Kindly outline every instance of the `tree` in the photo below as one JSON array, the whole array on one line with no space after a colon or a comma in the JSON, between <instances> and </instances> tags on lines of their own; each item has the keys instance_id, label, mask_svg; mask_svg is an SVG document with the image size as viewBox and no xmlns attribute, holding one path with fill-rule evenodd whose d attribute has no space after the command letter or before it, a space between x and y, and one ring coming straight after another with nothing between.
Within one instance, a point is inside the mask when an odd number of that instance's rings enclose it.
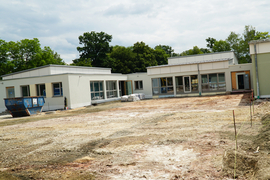
<instances>
[{"instance_id":1,"label":"tree","mask_svg":"<svg viewBox=\"0 0 270 180\"><path fill-rule=\"evenodd\" d=\"M213 52L216 52L229 51L231 50L230 45L227 41L220 40L215 42L213 47L212 48Z\"/></svg>"},{"instance_id":2,"label":"tree","mask_svg":"<svg viewBox=\"0 0 270 180\"><path fill-rule=\"evenodd\" d=\"M161 46L156 46L154 51L154 55L158 65L161 65L168 64L168 57L170 57L173 51L172 49L172 51L167 49L167 53ZM167 47L169 47L168 45ZM170 48L171 50L171 47Z\"/></svg>"},{"instance_id":3,"label":"tree","mask_svg":"<svg viewBox=\"0 0 270 180\"><path fill-rule=\"evenodd\" d=\"M156 45L154 49L156 50L157 49L161 49L165 51L165 53L169 56L167 57L171 57L174 52L174 51L171 46L165 45L157 45L157 47Z\"/></svg>"},{"instance_id":4,"label":"tree","mask_svg":"<svg viewBox=\"0 0 270 180\"><path fill-rule=\"evenodd\" d=\"M207 45L207 46L212 52L212 47L213 49L214 44L216 41L216 39L214 38L209 37L206 39Z\"/></svg>"},{"instance_id":5,"label":"tree","mask_svg":"<svg viewBox=\"0 0 270 180\"><path fill-rule=\"evenodd\" d=\"M135 54L135 59L134 64L135 62L135 67L134 72L146 72L146 67L152 66L156 66L157 64L157 62L155 58L154 51L154 50L143 42L136 42L133 47L133 51L136 55Z\"/></svg>"},{"instance_id":6,"label":"tree","mask_svg":"<svg viewBox=\"0 0 270 180\"><path fill-rule=\"evenodd\" d=\"M61 58L60 59L60 55L53 51L48 47L45 46L43 50L40 46L39 40L36 38L32 39L24 39L17 42L9 41L11 42L4 42L6 41L0 39L0 75L2 75L10 73L28 69L37 67L49 64L65 64Z\"/></svg>"},{"instance_id":7,"label":"tree","mask_svg":"<svg viewBox=\"0 0 270 180\"><path fill-rule=\"evenodd\" d=\"M109 42L111 42L112 38L112 36L103 32L99 32L91 31L90 33L86 31L83 35L79 36L79 44L84 45L81 47L77 47L77 51L78 50L80 54L80 58L76 60L72 61L74 65L80 64L81 65L87 66L90 64L95 67L104 67L105 65L104 63L106 62L107 54L111 51L111 47L109 46Z\"/></svg>"},{"instance_id":8,"label":"tree","mask_svg":"<svg viewBox=\"0 0 270 180\"><path fill-rule=\"evenodd\" d=\"M134 64L136 54L134 53L132 47L115 46L112 48L112 52L108 54L109 56L109 57L106 63L106 67L110 67L112 68L112 72L117 73L121 73L126 74L130 73L135 72L135 62Z\"/></svg>"},{"instance_id":9,"label":"tree","mask_svg":"<svg viewBox=\"0 0 270 180\"><path fill-rule=\"evenodd\" d=\"M183 56L192 55L199 54L203 54L203 53L198 46L194 46L193 49L191 49L184 51L179 55Z\"/></svg>"}]
</instances>

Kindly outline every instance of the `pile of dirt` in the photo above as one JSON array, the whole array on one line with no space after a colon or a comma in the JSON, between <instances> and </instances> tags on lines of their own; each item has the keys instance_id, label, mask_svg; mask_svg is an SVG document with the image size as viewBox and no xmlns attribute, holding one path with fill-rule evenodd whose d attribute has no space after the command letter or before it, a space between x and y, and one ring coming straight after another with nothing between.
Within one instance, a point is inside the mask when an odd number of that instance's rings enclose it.
<instances>
[{"instance_id":1,"label":"pile of dirt","mask_svg":"<svg viewBox=\"0 0 270 180\"><path fill-rule=\"evenodd\" d=\"M237 152L233 149L226 150L223 157L223 172L224 176L228 176L229 177L234 178L234 172L235 174L235 178L246 179L244 178L251 177L257 179L270 179L270 114L265 114L261 119L263 125L259 132L257 136L251 140L250 144L247 144L248 147L241 147L241 149L237 149ZM236 162L235 159L235 154L236 156Z\"/></svg>"}]
</instances>

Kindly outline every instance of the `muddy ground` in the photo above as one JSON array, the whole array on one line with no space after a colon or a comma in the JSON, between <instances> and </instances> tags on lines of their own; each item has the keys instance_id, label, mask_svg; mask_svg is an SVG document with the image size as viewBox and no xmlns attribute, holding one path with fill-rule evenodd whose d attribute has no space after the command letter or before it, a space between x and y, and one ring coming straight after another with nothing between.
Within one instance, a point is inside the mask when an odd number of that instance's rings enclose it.
<instances>
[{"instance_id":1,"label":"muddy ground","mask_svg":"<svg viewBox=\"0 0 270 180\"><path fill-rule=\"evenodd\" d=\"M236 175L237 179L267 179L268 175L262 176L270 163L270 148L268 148L270 144L269 131L264 129L269 121L260 119L267 119L270 112L270 103L266 100L255 100L252 128L250 120L249 94L183 98L154 99L135 102L113 102L71 110L44 113L40 115L21 118L12 118L8 115L0 116L0 179L110 179L205 179L234 179L234 152L235 144L233 120L233 109L235 113L238 137L238 152L239 162L237 162ZM258 163L260 158L264 159L263 163ZM246 158L250 161L240 161Z\"/></svg>"}]
</instances>

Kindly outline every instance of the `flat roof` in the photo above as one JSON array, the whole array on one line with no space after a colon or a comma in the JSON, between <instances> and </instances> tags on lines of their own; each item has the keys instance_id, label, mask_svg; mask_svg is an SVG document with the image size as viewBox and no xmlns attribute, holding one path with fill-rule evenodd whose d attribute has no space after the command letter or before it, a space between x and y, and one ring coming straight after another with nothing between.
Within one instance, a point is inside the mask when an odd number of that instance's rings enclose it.
<instances>
[{"instance_id":1,"label":"flat roof","mask_svg":"<svg viewBox=\"0 0 270 180\"><path fill-rule=\"evenodd\" d=\"M30 69L20 71L8 74L3 75L0 77L4 77L13 75L17 74L31 71L44 68L49 67L63 67L74 68L89 69L102 69L111 70L111 68L95 67L82 66L78 66L62 65L50 64L48 65L42 66Z\"/></svg>"},{"instance_id":2,"label":"flat roof","mask_svg":"<svg viewBox=\"0 0 270 180\"><path fill-rule=\"evenodd\" d=\"M253 40L248 43L250 44L254 44L259 43L270 42L270 39L262 39L258 40Z\"/></svg>"}]
</instances>

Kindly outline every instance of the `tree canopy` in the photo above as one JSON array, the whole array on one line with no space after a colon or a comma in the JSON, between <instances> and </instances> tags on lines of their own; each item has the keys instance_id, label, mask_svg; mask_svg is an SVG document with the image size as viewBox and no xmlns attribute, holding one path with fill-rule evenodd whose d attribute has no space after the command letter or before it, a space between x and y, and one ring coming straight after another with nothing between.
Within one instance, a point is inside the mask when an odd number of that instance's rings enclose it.
<instances>
[{"instance_id":1,"label":"tree canopy","mask_svg":"<svg viewBox=\"0 0 270 180\"><path fill-rule=\"evenodd\" d=\"M79 36L79 44L84 45L81 47L77 47L77 51L78 50L80 54L80 58L75 60L73 60L73 64L71 65L89 66L90 65L96 67L104 67L106 62L107 54L111 51L111 47L109 45L112 39L112 36L104 32L98 32L92 31L90 32L85 32L83 35Z\"/></svg>"},{"instance_id":2,"label":"tree canopy","mask_svg":"<svg viewBox=\"0 0 270 180\"><path fill-rule=\"evenodd\" d=\"M37 67L49 64L57 64L64 65L65 63L60 57L60 55L55 52L49 47L45 46L43 50L42 47L41 49L39 40L36 38L32 39L24 39L17 42L12 42L14 41L7 42L1 39L0 40L0 75L2 75L19 71Z\"/></svg>"}]
</instances>

